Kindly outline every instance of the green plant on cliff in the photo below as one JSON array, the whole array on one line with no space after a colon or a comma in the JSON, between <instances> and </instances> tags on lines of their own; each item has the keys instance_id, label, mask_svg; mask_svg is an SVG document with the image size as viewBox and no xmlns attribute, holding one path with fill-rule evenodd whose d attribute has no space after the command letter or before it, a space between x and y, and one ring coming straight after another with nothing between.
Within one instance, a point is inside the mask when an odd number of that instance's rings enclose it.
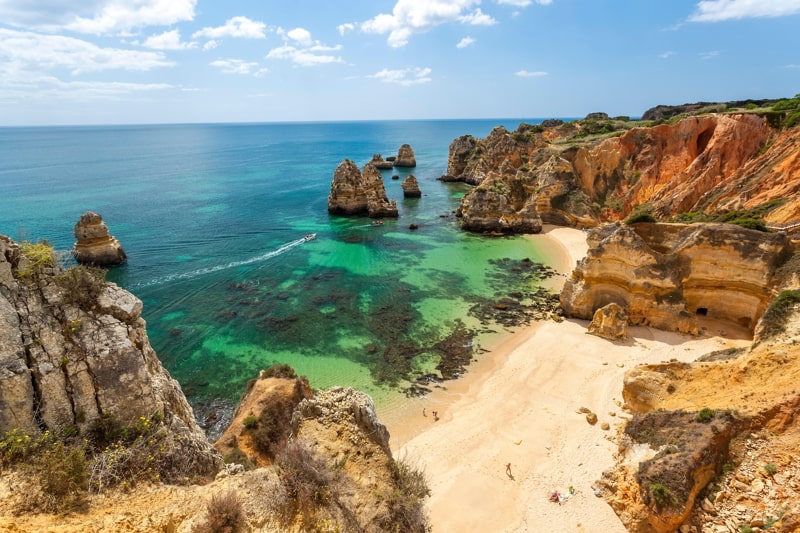
<instances>
[{"instance_id":1,"label":"green plant on cliff","mask_svg":"<svg viewBox=\"0 0 800 533\"><path fill-rule=\"evenodd\" d=\"M657 507L661 508L674 506L677 502L677 501L668 487L661 483L654 483L649 486L649 494L656 503Z\"/></svg>"},{"instance_id":2,"label":"green plant on cliff","mask_svg":"<svg viewBox=\"0 0 800 533\"><path fill-rule=\"evenodd\" d=\"M768 337L780 332L784 331L786 323L793 310L800 306L800 290L785 290L780 292L776 298L771 302L761 319L761 323L762 337Z\"/></svg>"},{"instance_id":3,"label":"green plant on cliff","mask_svg":"<svg viewBox=\"0 0 800 533\"><path fill-rule=\"evenodd\" d=\"M98 299L105 285L105 280L106 270L99 268L80 265L68 269L55 277L56 283L64 289L64 301L68 304L75 305L80 308L87 311L95 307Z\"/></svg>"},{"instance_id":4,"label":"green plant on cliff","mask_svg":"<svg viewBox=\"0 0 800 533\"><path fill-rule=\"evenodd\" d=\"M412 466L405 460L394 460L392 464L392 480L395 487L388 493L383 495L388 508L388 515L378 520L385 531L423 533L429 530L427 517L424 510L424 500L431 494L424 473L420 470Z\"/></svg>"},{"instance_id":5,"label":"green plant on cliff","mask_svg":"<svg viewBox=\"0 0 800 533\"><path fill-rule=\"evenodd\" d=\"M697 421L703 423L707 423L711 421L715 416L715 411L711 409L706 407L697 412L696 417L695 417Z\"/></svg>"},{"instance_id":6,"label":"green plant on cliff","mask_svg":"<svg viewBox=\"0 0 800 533\"><path fill-rule=\"evenodd\" d=\"M278 477L291 500L293 511L307 517L313 516L316 509L330 502L337 502L341 495L341 474L327 464L325 460L302 442L290 442L281 451L277 458Z\"/></svg>"},{"instance_id":7,"label":"green plant on cliff","mask_svg":"<svg viewBox=\"0 0 800 533\"><path fill-rule=\"evenodd\" d=\"M221 494L214 494L208 503L206 509L205 521L192 528L192 533L237 533L244 530L246 523L246 516L241 502L236 494L232 490Z\"/></svg>"},{"instance_id":8,"label":"green plant on cliff","mask_svg":"<svg viewBox=\"0 0 800 533\"><path fill-rule=\"evenodd\" d=\"M652 212L652 206L647 203L636 206L625 221L625 224L629 225L639 223L652 223L657 221Z\"/></svg>"},{"instance_id":9,"label":"green plant on cliff","mask_svg":"<svg viewBox=\"0 0 800 533\"><path fill-rule=\"evenodd\" d=\"M19 244L22 257L16 273L16 277L21 280L36 280L43 274L46 269L54 267L57 262L56 254L53 248L45 241L34 243L25 241Z\"/></svg>"}]
</instances>

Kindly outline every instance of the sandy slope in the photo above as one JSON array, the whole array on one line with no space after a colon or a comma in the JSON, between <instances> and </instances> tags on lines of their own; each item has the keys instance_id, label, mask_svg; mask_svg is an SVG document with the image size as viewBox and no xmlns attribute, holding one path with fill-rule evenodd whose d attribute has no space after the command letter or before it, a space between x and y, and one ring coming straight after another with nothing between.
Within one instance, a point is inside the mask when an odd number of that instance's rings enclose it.
<instances>
[{"instance_id":1,"label":"sandy slope","mask_svg":"<svg viewBox=\"0 0 800 533\"><path fill-rule=\"evenodd\" d=\"M561 323L545 322L517 332L487 354L463 378L412 403L404 415L386 415L396 457L406 457L426 470L432 492L428 507L435 532L477 531L484 532L534 531L622 533L626 531L609 506L593 494L592 483L613 464L614 434L626 414L620 408L623 372L636 364L674 359L689 361L712 350L749 344L745 332L735 332L726 324L727 339L712 335L697 338L645 328L630 328L631 339L623 343L615 343L586 334L586 321L570 320ZM585 233L570 228L546 228L544 235L531 237L559 258L555 266L567 274L586 251ZM576 493L561 504L549 502L552 491L567 492L571 485ZM577 410L583 406L598 414L598 423L593 426ZM506 474L506 464L510 462L513 479ZM612 427L607 432L600 428L605 421ZM438 410L440 420L434 421L431 413ZM709 333L720 331L709 324Z\"/></svg>"}]
</instances>

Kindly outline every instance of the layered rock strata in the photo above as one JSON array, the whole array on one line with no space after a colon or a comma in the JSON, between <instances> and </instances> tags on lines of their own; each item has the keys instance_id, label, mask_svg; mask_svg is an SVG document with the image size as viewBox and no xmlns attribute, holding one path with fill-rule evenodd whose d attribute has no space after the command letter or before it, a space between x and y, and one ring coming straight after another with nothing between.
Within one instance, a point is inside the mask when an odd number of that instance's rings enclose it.
<instances>
[{"instance_id":1,"label":"layered rock strata","mask_svg":"<svg viewBox=\"0 0 800 533\"><path fill-rule=\"evenodd\" d=\"M398 154L395 159L393 163L394 167L416 167L416 160L414 152L412 148L409 144L404 144L398 149Z\"/></svg>"},{"instance_id":2,"label":"layered rock strata","mask_svg":"<svg viewBox=\"0 0 800 533\"><path fill-rule=\"evenodd\" d=\"M72 254L78 263L102 267L118 265L124 263L127 257L118 240L109 234L108 227L100 215L92 212L85 212L74 227L74 234L77 240L72 249Z\"/></svg>"},{"instance_id":3,"label":"layered rock strata","mask_svg":"<svg viewBox=\"0 0 800 533\"><path fill-rule=\"evenodd\" d=\"M369 163L365 165L362 173L354 162L346 158L336 169L333 177L330 194L328 198L328 211L333 214L356 215L363 214L373 218L398 216L396 202L388 200L380 172L375 166Z\"/></svg>"},{"instance_id":4,"label":"layered rock strata","mask_svg":"<svg viewBox=\"0 0 800 533\"><path fill-rule=\"evenodd\" d=\"M369 163L373 165L380 170L392 169L394 165L393 161L384 160L383 156L380 154L374 154L371 159Z\"/></svg>"},{"instance_id":5,"label":"layered rock strata","mask_svg":"<svg viewBox=\"0 0 800 533\"><path fill-rule=\"evenodd\" d=\"M698 333L697 316L704 316L732 322L752 330L775 294L774 276L777 270L791 255L791 244L785 234L770 234L726 224L645 224L625 225L618 223L599 227L590 231L588 236L589 250L585 258L580 261L563 287L560 297L561 305L568 316L590 320L597 309L614 302L625 310L632 325L648 325L661 329L692 333Z\"/></svg>"},{"instance_id":6,"label":"layered rock strata","mask_svg":"<svg viewBox=\"0 0 800 533\"><path fill-rule=\"evenodd\" d=\"M516 131L511 132L502 127L495 128L484 140L464 135L450 144L447 174L439 178L444 181L462 181L477 187L462 200L460 210L465 230L530 231L542 222L577 227L590 227L605 221L623 220L639 205L648 204L656 216L665 217L692 211L751 208L771 202L783 203L764 218L776 223L800 219L800 157L795 147L800 139L800 128L779 133L757 114L709 114L688 117L674 124L664 124L652 127L633 127L624 121L594 119L550 126L521 124ZM599 124L618 129L618 135L593 140L592 134Z\"/></svg>"},{"instance_id":7,"label":"layered rock strata","mask_svg":"<svg viewBox=\"0 0 800 533\"><path fill-rule=\"evenodd\" d=\"M112 283L98 282L96 299L75 303L86 292L80 287L67 288L58 280L65 274L55 267L42 272L34 278L19 279L19 268L26 262L17 244L0 235L0 391L0 434L13 429L33 432L74 427L82 433L101 417L111 416L124 424L135 425L141 417L163 419L166 426L184 441L187 454L195 454L199 474L213 471L221 467L221 461L194 420L193 412L177 383L162 366L150 344L141 314L143 306L139 299Z\"/></svg>"},{"instance_id":8,"label":"layered rock strata","mask_svg":"<svg viewBox=\"0 0 800 533\"><path fill-rule=\"evenodd\" d=\"M590 323L587 330L588 333L610 340L624 340L628 338L628 333L627 329L628 323L628 318L623 308L616 303L612 302L596 310Z\"/></svg>"},{"instance_id":9,"label":"layered rock strata","mask_svg":"<svg viewBox=\"0 0 800 533\"><path fill-rule=\"evenodd\" d=\"M405 198L421 198L421 191L419 187L418 181L414 175L410 175L402 182L401 186L403 190Z\"/></svg>"}]
</instances>

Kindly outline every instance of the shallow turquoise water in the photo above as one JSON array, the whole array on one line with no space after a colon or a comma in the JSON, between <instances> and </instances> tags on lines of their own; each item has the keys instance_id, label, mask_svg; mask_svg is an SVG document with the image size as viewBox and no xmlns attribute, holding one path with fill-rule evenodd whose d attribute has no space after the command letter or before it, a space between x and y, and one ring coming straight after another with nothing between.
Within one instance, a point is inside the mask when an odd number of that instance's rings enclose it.
<instances>
[{"instance_id":1,"label":"shallow turquoise water","mask_svg":"<svg viewBox=\"0 0 800 533\"><path fill-rule=\"evenodd\" d=\"M461 232L452 214L467 187L435 181L446 170L447 150L452 139L466 133L483 136L500 123L514 129L520 121L475 120L297 124L20 128L0 128L0 193L9 207L0 212L0 232L17 239L46 239L63 251L72 246L72 226L87 209L101 214L130 257L127 264L110 272L108 277L144 300L149 337L159 356L193 401L217 398L234 401L257 371L278 362L291 364L315 386L352 385L384 399L406 383L387 371L387 360L412 358L410 377L430 370L437 361L429 347L449 333L459 319L478 326L466 310L479 300L526 289L527 281L506 276L501 284L492 280L493 260L503 258L543 260L529 242L519 238L490 239ZM375 153L391 156L406 141L415 148L418 168L394 170L402 179L391 180L392 171L383 171L388 196L397 199L401 217L374 228L366 218L329 217L326 208L332 172L345 156L362 165ZM400 182L410 172L419 179L422 199L403 199ZM317 240L302 242L303 235L316 232ZM408 230L411 223L419 224L419 231Z\"/></svg>"}]
</instances>

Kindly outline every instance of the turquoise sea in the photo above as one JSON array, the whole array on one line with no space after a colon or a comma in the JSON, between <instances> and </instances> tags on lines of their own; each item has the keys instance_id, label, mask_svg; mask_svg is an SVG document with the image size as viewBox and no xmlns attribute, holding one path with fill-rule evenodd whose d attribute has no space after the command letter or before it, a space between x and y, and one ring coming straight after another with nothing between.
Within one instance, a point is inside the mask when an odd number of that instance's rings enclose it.
<instances>
[{"instance_id":1,"label":"turquoise sea","mask_svg":"<svg viewBox=\"0 0 800 533\"><path fill-rule=\"evenodd\" d=\"M415 377L435 371L439 356L435 348L455 330L480 326L469 308L515 291L529 290L531 281L512 266L521 259L545 260L524 238L490 238L461 232L453 213L467 186L436 181L446 171L448 145L463 133L484 137L498 124L514 130L522 120L451 120L442 121L0 128L0 232L18 240L47 240L59 250L68 250L74 242L71 228L85 210L100 213L129 256L128 263L109 272L108 278L142 298L151 342L164 364L195 404L213 400L237 401L248 380L273 363L290 363L316 387L350 385L371 393L379 402L396 397ZM329 216L327 198L334 169L346 157L362 166L373 154L394 155L403 142L413 145L418 167L382 172L389 197L397 199L401 217L374 228L369 219ZM423 198L403 200L400 183L409 172L418 177ZM463 343L477 355L486 335ZM302 236L314 232L318 238L303 243Z\"/></svg>"}]
</instances>

